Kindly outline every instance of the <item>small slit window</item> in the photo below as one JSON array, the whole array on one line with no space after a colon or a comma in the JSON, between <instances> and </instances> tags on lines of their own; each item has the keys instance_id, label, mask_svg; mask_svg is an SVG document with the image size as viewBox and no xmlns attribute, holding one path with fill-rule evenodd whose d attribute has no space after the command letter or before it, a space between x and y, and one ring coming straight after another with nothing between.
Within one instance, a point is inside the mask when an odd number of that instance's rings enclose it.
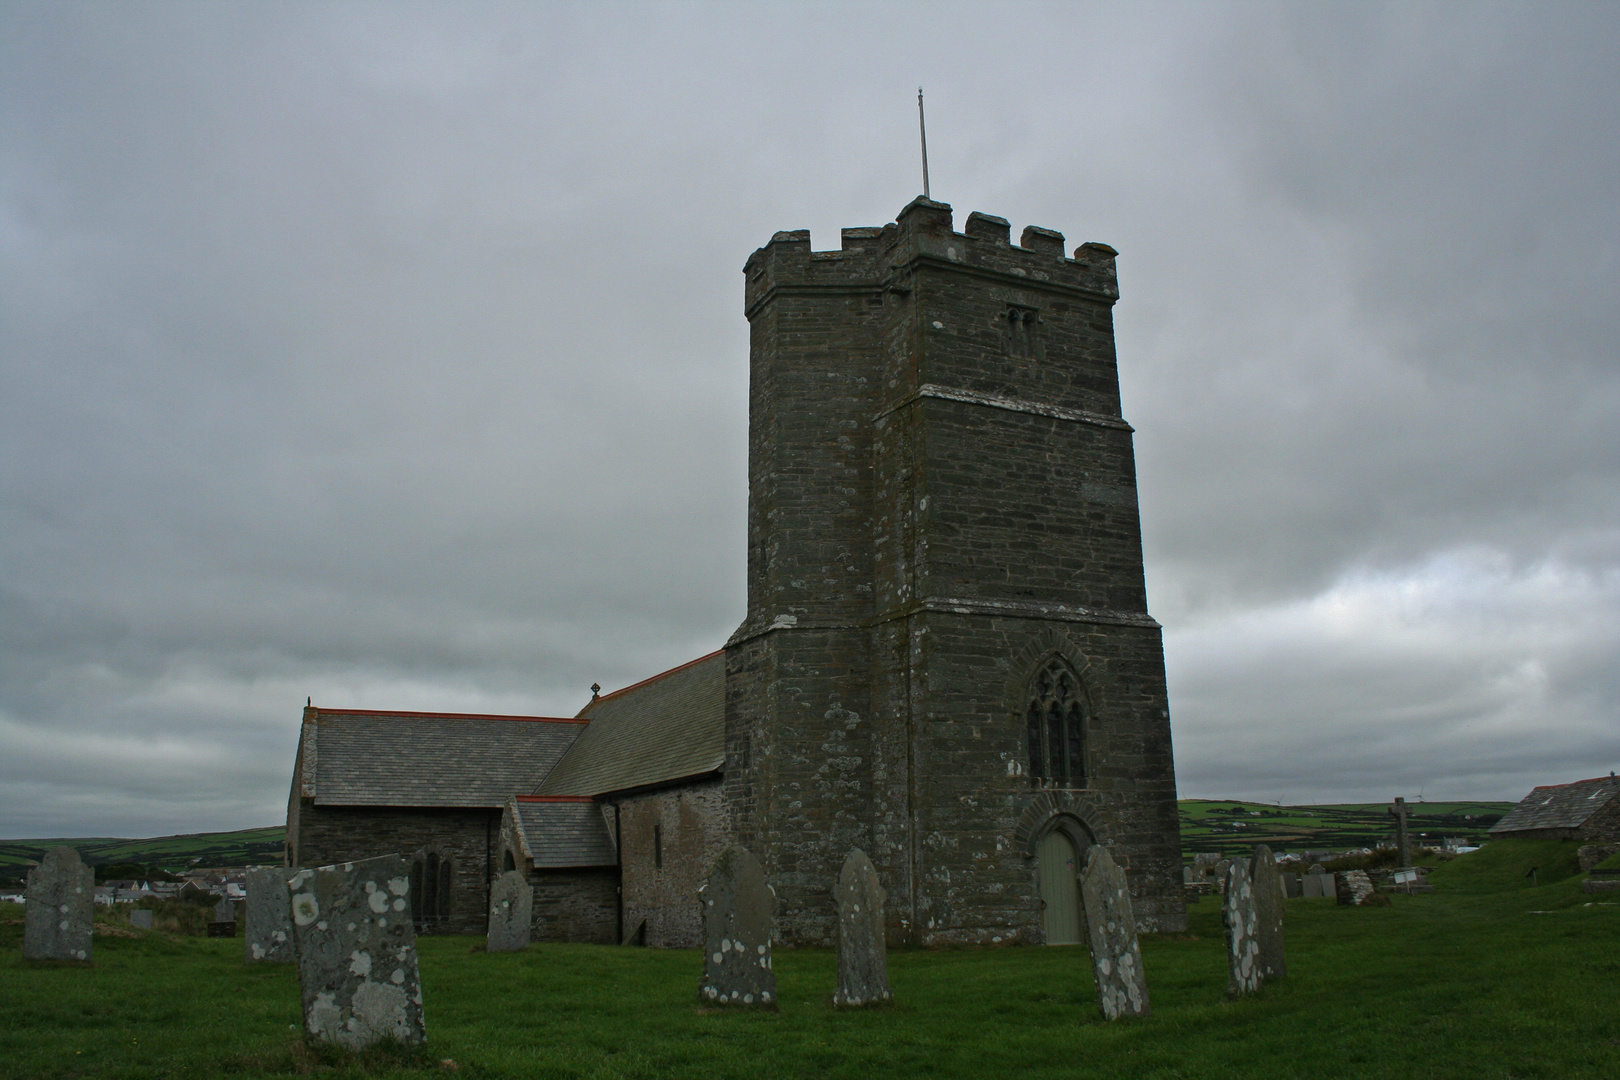
<instances>
[{"instance_id":1,"label":"small slit window","mask_svg":"<svg viewBox=\"0 0 1620 1080\"><path fill-rule=\"evenodd\" d=\"M1039 353L1039 313L1034 309L1009 305L1004 317L1004 331L1007 352L1014 356L1035 358Z\"/></svg>"}]
</instances>

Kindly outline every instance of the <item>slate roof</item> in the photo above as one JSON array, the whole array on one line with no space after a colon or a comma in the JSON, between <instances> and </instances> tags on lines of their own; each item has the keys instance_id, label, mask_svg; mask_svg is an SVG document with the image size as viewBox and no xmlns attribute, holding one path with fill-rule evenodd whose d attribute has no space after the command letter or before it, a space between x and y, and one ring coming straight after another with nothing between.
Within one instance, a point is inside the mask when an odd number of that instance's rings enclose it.
<instances>
[{"instance_id":1,"label":"slate roof","mask_svg":"<svg viewBox=\"0 0 1620 1080\"><path fill-rule=\"evenodd\" d=\"M590 724L535 791L537 795L594 796L692 778L720 770L724 756L725 660L723 650L715 652L626 688L594 699L578 714Z\"/></svg>"},{"instance_id":2,"label":"slate roof","mask_svg":"<svg viewBox=\"0 0 1620 1080\"><path fill-rule=\"evenodd\" d=\"M502 808L514 793L527 791L561 759L585 726L578 719L467 714L310 709L306 709L300 744L302 795L323 806L345 805Z\"/></svg>"},{"instance_id":3,"label":"slate roof","mask_svg":"<svg viewBox=\"0 0 1620 1080\"><path fill-rule=\"evenodd\" d=\"M1620 795L1620 778L1611 776L1585 780L1568 784L1536 787L1511 811L1488 831L1492 834L1511 833L1530 830L1578 828L1613 798Z\"/></svg>"},{"instance_id":4,"label":"slate roof","mask_svg":"<svg viewBox=\"0 0 1620 1080\"><path fill-rule=\"evenodd\" d=\"M561 868L617 865L617 852L599 804L589 797L557 798L517 796L508 804L508 811L516 825L517 837L524 854L536 868Z\"/></svg>"}]
</instances>

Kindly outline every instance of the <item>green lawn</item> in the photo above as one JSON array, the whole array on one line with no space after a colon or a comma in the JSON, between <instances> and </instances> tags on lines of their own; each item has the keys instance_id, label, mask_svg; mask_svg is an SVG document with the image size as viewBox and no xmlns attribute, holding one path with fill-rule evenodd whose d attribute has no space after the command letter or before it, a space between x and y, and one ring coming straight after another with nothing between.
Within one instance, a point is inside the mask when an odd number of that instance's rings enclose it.
<instances>
[{"instance_id":1,"label":"green lawn","mask_svg":"<svg viewBox=\"0 0 1620 1080\"><path fill-rule=\"evenodd\" d=\"M534 946L520 954L484 954L474 938L426 938L419 943L430 1039L424 1052L380 1054L361 1060L306 1051L299 1040L296 978L292 969L245 966L238 941L153 935L96 938L94 966L72 968L22 962L19 922L0 924L0 1077L71 1077L447 1075L446 1058L459 1076L772 1078L997 1077L1457 1078L1618 1077L1620 1065L1620 907L1579 892L1570 845L1500 842L1435 871L1436 894L1395 898L1388 908L1350 909L1317 900L1288 901L1289 978L1251 1001L1224 1001L1225 973L1217 898L1192 906L1190 935L1145 938L1143 952L1156 1014L1146 1021L1106 1024L1099 1019L1084 949L1035 947L892 952L895 1008L851 1014L831 1010L835 957L822 950L779 950L780 1014L705 1013L694 999L700 960L694 952L584 946ZM1537 888L1522 876L1529 864L1542 867Z\"/></svg>"}]
</instances>

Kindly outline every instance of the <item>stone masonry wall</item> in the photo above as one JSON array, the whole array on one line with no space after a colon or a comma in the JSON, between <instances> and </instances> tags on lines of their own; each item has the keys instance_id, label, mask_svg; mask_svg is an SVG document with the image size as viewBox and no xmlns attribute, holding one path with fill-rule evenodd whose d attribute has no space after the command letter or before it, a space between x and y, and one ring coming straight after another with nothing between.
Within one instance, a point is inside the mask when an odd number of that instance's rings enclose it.
<instances>
[{"instance_id":1,"label":"stone masonry wall","mask_svg":"<svg viewBox=\"0 0 1620 1080\"><path fill-rule=\"evenodd\" d=\"M1121 418L1110 309L1117 296L1112 248L1087 244L1065 259L1060 234L1029 228L1014 247L1004 220L971 214L964 233L953 232L950 207L918 199L886 228L846 230L841 252L810 252L807 233L780 233L748 261L746 309L752 325L748 615L728 646L726 790L738 838L758 852L779 895L784 939L825 944L832 937L832 881L850 845L867 849L889 893L890 940L924 943L1040 940L1033 857L1041 834L1065 820L1069 832L1106 844L1128 874L1144 930L1183 927L1172 755L1159 626L1147 615L1130 426ZM1024 698L1037 667L1058 655L1078 674L1086 705L1087 777L1069 790L1041 790L1025 774Z\"/></svg>"},{"instance_id":2,"label":"stone masonry wall","mask_svg":"<svg viewBox=\"0 0 1620 1080\"><path fill-rule=\"evenodd\" d=\"M622 798L617 804L622 884L622 933L628 937L645 921L645 944L652 947L690 948L702 945L702 926L697 893L717 857L732 841L721 782L717 780ZM655 828L661 838L661 860L655 857Z\"/></svg>"},{"instance_id":3,"label":"stone masonry wall","mask_svg":"<svg viewBox=\"0 0 1620 1080\"><path fill-rule=\"evenodd\" d=\"M532 941L617 944L618 890L618 873L613 867L529 871L529 877L533 890Z\"/></svg>"},{"instance_id":4,"label":"stone masonry wall","mask_svg":"<svg viewBox=\"0 0 1620 1080\"><path fill-rule=\"evenodd\" d=\"M486 931L488 884L496 865L501 811L477 809L345 807L315 806L311 800L301 799L293 825L296 839L288 844L300 866L315 867L397 853L411 862L419 853L433 851L453 861L450 917L442 932L479 935Z\"/></svg>"}]
</instances>

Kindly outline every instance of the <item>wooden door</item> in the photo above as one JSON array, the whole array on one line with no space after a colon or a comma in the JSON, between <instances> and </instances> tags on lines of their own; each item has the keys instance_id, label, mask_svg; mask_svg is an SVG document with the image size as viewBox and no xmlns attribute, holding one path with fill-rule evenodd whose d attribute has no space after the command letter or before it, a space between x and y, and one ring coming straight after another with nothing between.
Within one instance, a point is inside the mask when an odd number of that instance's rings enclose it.
<instances>
[{"instance_id":1,"label":"wooden door","mask_svg":"<svg viewBox=\"0 0 1620 1080\"><path fill-rule=\"evenodd\" d=\"M1077 851L1073 843L1062 831L1054 829L1041 840L1038 852L1041 897L1043 904L1043 921L1046 945L1079 944L1081 923L1076 866Z\"/></svg>"}]
</instances>

